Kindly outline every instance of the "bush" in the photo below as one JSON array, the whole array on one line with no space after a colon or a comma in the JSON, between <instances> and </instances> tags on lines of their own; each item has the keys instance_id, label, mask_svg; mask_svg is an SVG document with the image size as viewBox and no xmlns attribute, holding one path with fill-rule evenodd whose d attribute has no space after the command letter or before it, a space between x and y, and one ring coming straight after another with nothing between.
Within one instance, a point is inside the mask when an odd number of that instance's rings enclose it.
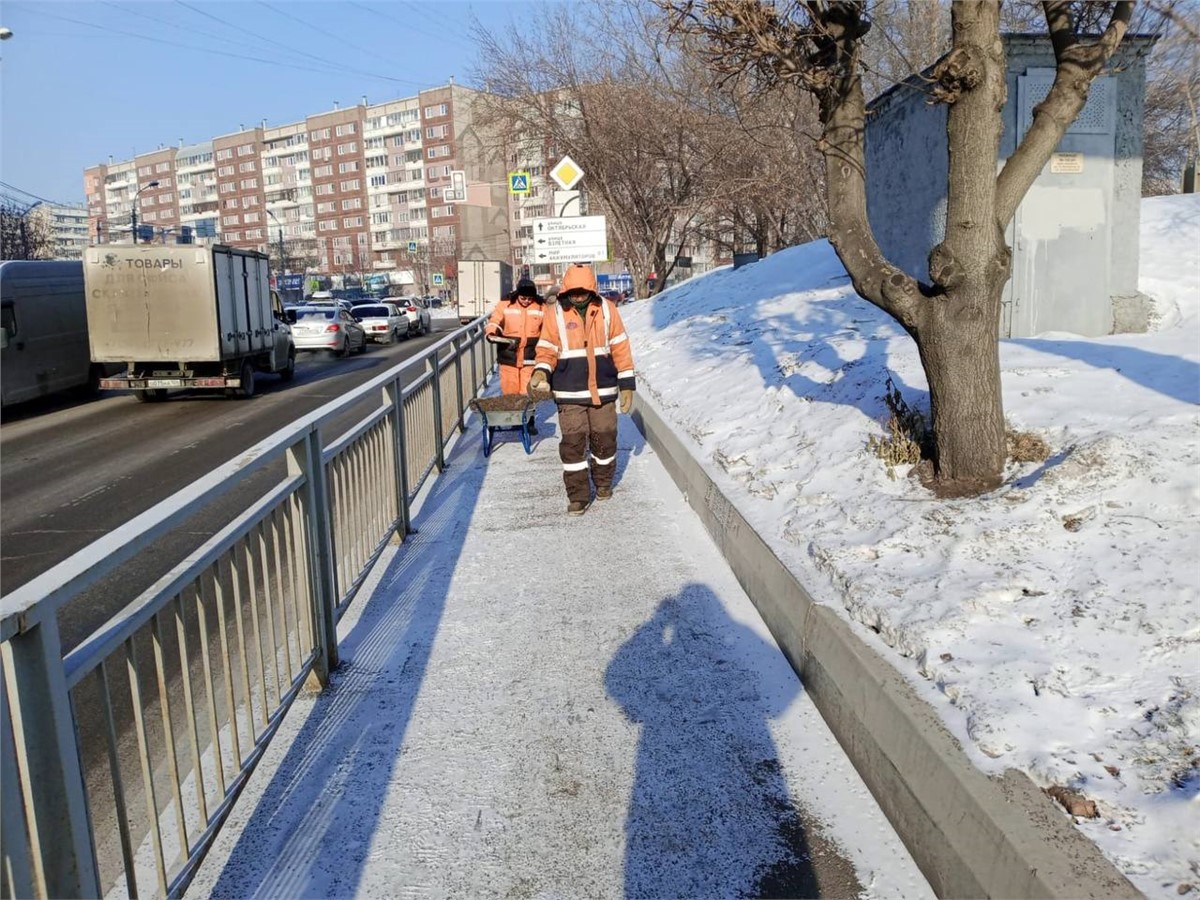
<instances>
[{"instance_id":1,"label":"bush","mask_svg":"<svg viewBox=\"0 0 1200 900\"><path fill-rule=\"evenodd\" d=\"M1009 428L1006 433L1007 453L1009 459L1016 463L1039 462L1046 460L1050 454L1050 449L1042 437L1030 431L1019 431Z\"/></svg>"},{"instance_id":2,"label":"bush","mask_svg":"<svg viewBox=\"0 0 1200 900\"><path fill-rule=\"evenodd\" d=\"M886 426L888 433L884 436L873 435L868 438L867 449L885 463L888 477L894 479L896 466L919 464L922 460L931 458L932 437L928 423L922 413L908 406L890 378L887 379L884 399L890 413Z\"/></svg>"}]
</instances>

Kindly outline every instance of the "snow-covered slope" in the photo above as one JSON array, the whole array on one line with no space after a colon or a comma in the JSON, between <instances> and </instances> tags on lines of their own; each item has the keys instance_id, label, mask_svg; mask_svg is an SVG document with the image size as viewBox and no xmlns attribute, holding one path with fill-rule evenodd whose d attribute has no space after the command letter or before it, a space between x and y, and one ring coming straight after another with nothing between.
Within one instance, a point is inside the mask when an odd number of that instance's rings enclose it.
<instances>
[{"instance_id":1,"label":"snow-covered slope","mask_svg":"<svg viewBox=\"0 0 1200 900\"><path fill-rule=\"evenodd\" d=\"M1101 816L1078 824L1146 893L1175 896L1182 884L1200 886L1200 197L1193 195L1143 201L1141 288L1156 300L1156 331L1092 339L1062 334L1002 343L1005 412L1014 427L1039 433L1052 448L1048 461L1009 466L1003 487L983 499L937 500L911 478L889 478L881 462L865 448L870 435L883 435L885 381L890 377L911 406L928 409L927 387L912 342L890 318L856 296L826 241L785 250L744 269L715 271L622 310L633 338L640 383L739 502L743 512L822 602L839 608L922 689L983 770L1019 767L1040 784L1072 787L1097 803Z\"/></svg>"}]
</instances>

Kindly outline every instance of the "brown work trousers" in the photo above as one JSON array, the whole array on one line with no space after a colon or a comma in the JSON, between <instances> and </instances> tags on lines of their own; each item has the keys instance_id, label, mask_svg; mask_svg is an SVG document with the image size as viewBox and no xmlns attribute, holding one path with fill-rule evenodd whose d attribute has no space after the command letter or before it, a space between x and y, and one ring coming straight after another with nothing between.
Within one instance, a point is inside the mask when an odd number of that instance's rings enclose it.
<instances>
[{"instance_id":1,"label":"brown work trousers","mask_svg":"<svg viewBox=\"0 0 1200 900\"><path fill-rule=\"evenodd\" d=\"M596 488L612 487L615 470L617 434L617 402L609 401L598 407L569 404L558 404L559 425L561 432L559 450L564 469L564 482L569 502L589 502L592 498L590 479Z\"/></svg>"}]
</instances>

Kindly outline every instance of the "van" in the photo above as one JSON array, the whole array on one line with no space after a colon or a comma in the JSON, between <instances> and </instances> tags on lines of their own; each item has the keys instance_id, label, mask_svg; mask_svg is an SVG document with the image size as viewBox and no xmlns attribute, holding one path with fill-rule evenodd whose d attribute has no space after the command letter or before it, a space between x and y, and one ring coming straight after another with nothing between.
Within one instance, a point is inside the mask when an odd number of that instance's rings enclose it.
<instances>
[{"instance_id":1,"label":"van","mask_svg":"<svg viewBox=\"0 0 1200 900\"><path fill-rule=\"evenodd\" d=\"M92 364L89 348L82 261L6 261L0 263L0 405L5 407L74 388L97 386L100 378L109 373L106 367Z\"/></svg>"}]
</instances>

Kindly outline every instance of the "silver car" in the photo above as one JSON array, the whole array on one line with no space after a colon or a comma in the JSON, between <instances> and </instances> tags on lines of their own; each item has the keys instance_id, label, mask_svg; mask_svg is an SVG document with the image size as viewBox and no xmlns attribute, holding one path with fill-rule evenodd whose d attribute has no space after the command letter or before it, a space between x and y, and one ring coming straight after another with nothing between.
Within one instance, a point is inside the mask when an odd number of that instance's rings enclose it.
<instances>
[{"instance_id":1,"label":"silver car","mask_svg":"<svg viewBox=\"0 0 1200 900\"><path fill-rule=\"evenodd\" d=\"M432 329L429 302L427 298L413 297L397 298L397 304L402 312L406 315L408 322L408 334L413 335L422 335L431 333Z\"/></svg>"},{"instance_id":2,"label":"silver car","mask_svg":"<svg viewBox=\"0 0 1200 900\"><path fill-rule=\"evenodd\" d=\"M292 326L292 335L297 350L327 350L344 357L352 351L365 352L367 340L366 334L361 324L347 311L336 306L307 306L294 309L295 322Z\"/></svg>"},{"instance_id":3,"label":"silver car","mask_svg":"<svg viewBox=\"0 0 1200 900\"><path fill-rule=\"evenodd\" d=\"M351 309L352 315L358 319L370 340L386 344L392 343L408 336L409 328L409 319L392 303L358 304Z\"/></svg>"}]
</instances>

